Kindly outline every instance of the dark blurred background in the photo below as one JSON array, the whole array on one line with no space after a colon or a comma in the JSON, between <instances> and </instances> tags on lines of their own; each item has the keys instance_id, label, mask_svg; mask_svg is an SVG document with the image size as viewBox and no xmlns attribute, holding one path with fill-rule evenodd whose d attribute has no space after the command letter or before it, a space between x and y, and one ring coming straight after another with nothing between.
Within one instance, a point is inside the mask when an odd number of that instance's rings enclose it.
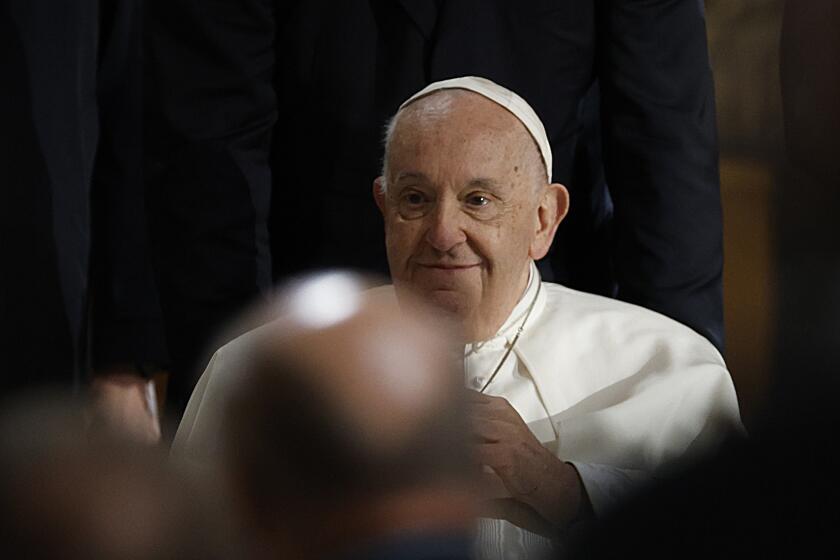
<instances>
[{"instance_id":1,"label":"dark blurred background","mask_svg":"<svg viewBox=\"0 0 840 560\"><path fill-rule=\"evenodd\" d=\"M778 244L781 194L785 173L784 141L779 74L779 47L784 2L780 0L706 0L710 56L715 75L721 164L721 190L724 215L724 297L727 344L726 358L736 384L744 421L748 428L756 423L773 382L774 343L781 302L779 267L781 257Z\"/></svg>"}]
</instances>

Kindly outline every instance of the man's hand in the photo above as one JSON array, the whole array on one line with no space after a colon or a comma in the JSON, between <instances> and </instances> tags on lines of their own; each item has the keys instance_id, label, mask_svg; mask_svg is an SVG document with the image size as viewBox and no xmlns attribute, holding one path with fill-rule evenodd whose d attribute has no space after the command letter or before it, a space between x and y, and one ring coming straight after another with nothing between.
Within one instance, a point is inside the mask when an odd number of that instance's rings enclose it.
<instances>
[{"instance_id":1,"label":"man's hand","mask_svg":"<svg viewBox=\"0 0 840 560\"><path fill-rule=\"evenodd\" d=\"M101 373L95 377L92 383L93 411L94 422L110 431L142 443L155 444L160 441L161 433L156 406L148 381L128 368L123 368Z\"/></svg>"},{"instance_id":2,"label":"man's hand","mask_svg":"<svg viewBox=\"0 0 840 560\"><path fill-rule=\"evenodd\" d=\"M478 459L485 468L482 484L485 498L489 500L489 514L542 533L547 532L548 528L558 529L578 519L588 508L588 500L576 470L569 464L556 457L539 442L516 411L504 398L487 396L470 390L474 433L476 437Z\"/></svg>"}]
</instances>

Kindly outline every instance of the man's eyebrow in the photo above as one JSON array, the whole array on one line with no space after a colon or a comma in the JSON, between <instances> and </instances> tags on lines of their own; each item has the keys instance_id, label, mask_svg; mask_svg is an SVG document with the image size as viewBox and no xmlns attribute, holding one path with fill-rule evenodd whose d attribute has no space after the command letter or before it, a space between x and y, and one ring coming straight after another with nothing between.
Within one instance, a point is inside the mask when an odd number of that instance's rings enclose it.
<instances>
[{"instance_id":1,"label":"man's eyebrow","mask_svg":"<svg viewBox=\"0 0 840 560\"><path fill-rule=\"evenodd\" d=\"M397 175L396 182L399 182L406 179L414 179L422 181L427 181L427 177L423 173L419 172L402 172Z\"/></svg>"},{"instance_id":2,"label":"man's eyebrow","mask_svg":"<svg viewBox=\"0 0 840 560\"><path fill-rule=\"evenodd\" d=\"M475 187L490 190L496 191L504 189L504 185L495 179L479 177L469 181L468 187Z\"/></svg>"}]
</instances>

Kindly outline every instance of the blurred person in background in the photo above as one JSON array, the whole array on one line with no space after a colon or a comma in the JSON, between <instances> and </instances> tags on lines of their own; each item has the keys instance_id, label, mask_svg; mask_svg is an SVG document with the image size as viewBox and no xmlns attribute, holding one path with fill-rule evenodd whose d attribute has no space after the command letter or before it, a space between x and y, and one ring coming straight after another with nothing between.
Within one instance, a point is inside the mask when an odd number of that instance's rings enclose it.
<instances>
[{"instance_id":1,"label":"blurred person in background","mask_svg":"<svg viewBox=\"0 0 840 560\"><path fill-rule=\"evenodd\" d=\"M511 2L500 0L379 0L368 2L249 0L210 3L200 0L148 0L147 7L149 133L146 137L152 230L177 394L184 404L209 355L226 340L217 340L219 330L244 307L268 292L273 281L310 268L341 266L386 272L382 228L366 187L381 165L381 125L410 94L435 81L461 75L483 75L525 96L542 116L555 157L551 174L568 188L575 203L557 235L556 248L540 266L545 277L573 288L612 297L653 309L686 324L723 349L721 285L722 242L714 95L707 49L702 0L610 1L575 0Z\"/></svg>"},{"instance_id":2,"label":"blurred person in background","mask_svg":"<svg viewBox=\"0 0 840 560\"><path fill-rule=\"evenodd\" d=\"M4 408L0 422L0 557L42 560L206 560L231 558L232 544L216 517L213 501L198 491L198 487L170 468L163 454L146 446L131 444L107 431L91 433L86 418L87 410L79 401L53 395L28 394L12 406Z\"/></svg>"},{"instance_id":3,"label":"blurred person in background","mask_svg":"<svg viewBox=\"0 0 840 560\"><path fill-rule=\"evenodd\" d=\"M476 508L473 469L467 441L467 420L452 343L457 337L415 308L406 313L407 300L398 304L391 291L361 291L366 285L353 275L333 273L307 279L283 292L276 320L246 335L250 352L240 376L233 383L220 429L225 463L231 476L234 501L254 542L256 558L341 559L469 559Z\"/></svg>"},{"instance_id":4,"label":"blurred person in background","mask_svg":"<svg viewBox=\"0 0 840 560\"><path fill-rule=\"evenodd\" d=\"M726 433L739 427L738 403L732 382L721 356L708 340L678 322L641 307L543 282L534 261L546 255L570 202L564 185L551 183L552 153L542 122L526 101L511 91L483 78L463 77L432 84L406 100L388 126L382 175L375 180L372 192L383 215L393 288L399 301L415 294L460 326L464 381L471 390L472 442L485 472L483 519L479 527L480 557L503 558L518 554L533 555L556 544L551 538L580 522L605 513L674 460L689 460L711 449ZM220 348L213 356L190 401L173 446L174 455L197 462L212 462L218 455L221 404L228 387L235 386L252 351L248 334ZM339 300L326 300L324 306L342 309Z\"/></svg>"},{"instance_id":5,"label":"blurred person in background","mask_svg":"<svg viewBox=\"0 0 840 560\"><path fill-rule=\"evenodd\" d=\"M0 402L12 401L18 391L46 385L78 389L92 381L95 407L101 421L120 427L131 436L152 443L161 436L149 377L166 366L167 357L152 270L146 248L146 230L141 162L141 1L133 0L57 3L43 0L7 0L0 5L0 114L0 240L0 357Z\"/></svg>"}]
</instances>

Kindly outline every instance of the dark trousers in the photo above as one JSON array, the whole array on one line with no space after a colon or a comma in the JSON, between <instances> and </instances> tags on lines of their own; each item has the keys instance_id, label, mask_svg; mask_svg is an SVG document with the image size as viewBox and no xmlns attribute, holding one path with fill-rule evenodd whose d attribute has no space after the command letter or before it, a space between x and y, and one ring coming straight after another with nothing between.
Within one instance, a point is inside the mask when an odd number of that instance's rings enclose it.
<instances>
[{"instance_id":1,"label":"dark trousers","mask_svg":"<svg viewBox=\"0 0 840 560\"><path fill-rule=\"evenodd\" d=\"M146 230L141 162L141 48L140 5L136 0L65 2L42 0L5 0L0 6L0 256L0 396L18 389L44 385L79 386L89 369L138 363L164 365L165 357L156 293L145 245Z\"/></svg>"}]
</instances>

